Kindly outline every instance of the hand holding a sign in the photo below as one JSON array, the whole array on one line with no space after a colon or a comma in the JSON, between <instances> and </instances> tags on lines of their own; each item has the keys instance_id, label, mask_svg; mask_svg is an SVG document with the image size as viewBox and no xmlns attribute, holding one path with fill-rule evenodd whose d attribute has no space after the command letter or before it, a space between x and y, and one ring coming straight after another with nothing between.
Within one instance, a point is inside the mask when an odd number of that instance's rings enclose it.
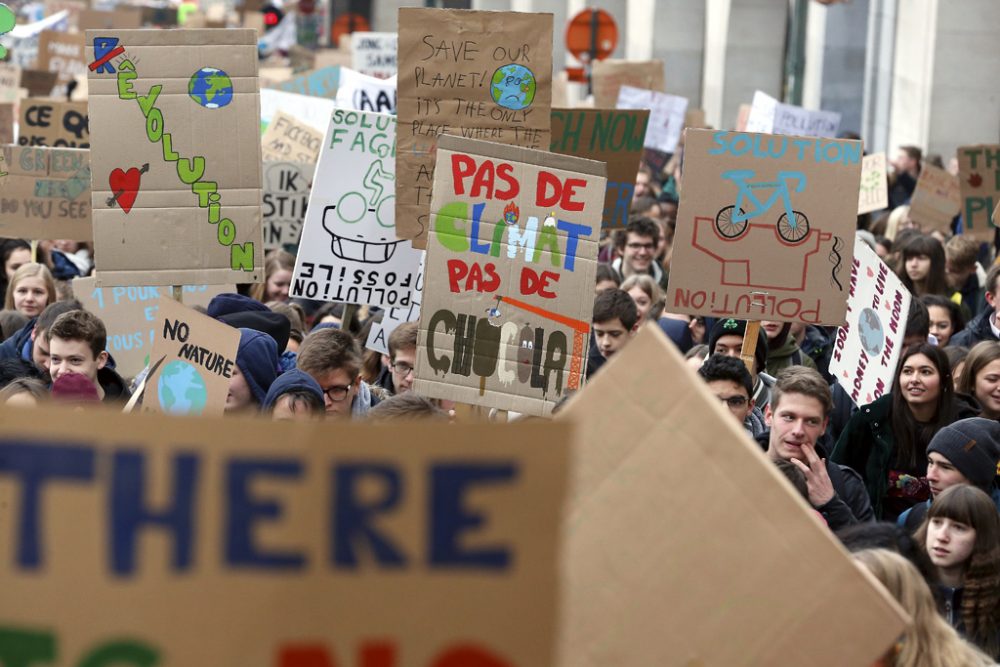
<instances>
[{"instance_id":1,"label":"hand holding a sign","mask_svg":"<svg viewBox=\"0 0 1000 667\"><path fill-rule=\"evenodd\" d=\"M804 473L807 485L809 502L815 507L821 507L831 501L836 494L826 466L826 461L818 456L813 445L807 442L801 446L808 465L797 459L790 459L793 464Z\"/></svg>"}]
</instances>

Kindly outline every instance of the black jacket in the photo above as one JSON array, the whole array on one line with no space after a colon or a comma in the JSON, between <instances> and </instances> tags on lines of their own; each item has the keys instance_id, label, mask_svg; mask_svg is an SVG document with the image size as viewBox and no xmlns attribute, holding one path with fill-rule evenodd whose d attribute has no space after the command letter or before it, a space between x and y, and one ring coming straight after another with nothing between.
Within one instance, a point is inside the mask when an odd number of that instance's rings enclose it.
<instances>
[{"instance_id":1,"label":"black jacket","mask_svg":"<svg viewBox=\"0 0 1000 667\"><path fill-rule=\"evenodd\" d=\"M104 397L103 402L110 403L125 403L132 396L125 382L113 367L108 365L98 370L97 379L104 392Z\"/></svg>"},{"instance_id":2,"label":"black jacket","mask_svg":"<svg viewBox=\"0 0 1000 667\"><path fill-rule=\"evenodd\" d=\"M994 334L990 323L990 319L995 312L991 309L987 308L969 322L964 329L953 336L949 341L948 346L964 346L970 348L976 344L983 341L996 341L999 339Z\"/></svg>"},{"instance_id":3,"label":"black jacket","mask_svg":"<svg viewBox=\"0 0 1000 667\"><path fill-rule=\"evenodd\" d=\"M818 457L826 460L826 468L835 492L834 497L824 505L815 508L824 518L832 532L850 525L874 520L874 514L863 481L857 473L846 466L837 465L831 461L825 448L820 442L815 446ZM767 451L770 432L767 431L756 437L757 442Z\"/></svg>"}]
</instances>

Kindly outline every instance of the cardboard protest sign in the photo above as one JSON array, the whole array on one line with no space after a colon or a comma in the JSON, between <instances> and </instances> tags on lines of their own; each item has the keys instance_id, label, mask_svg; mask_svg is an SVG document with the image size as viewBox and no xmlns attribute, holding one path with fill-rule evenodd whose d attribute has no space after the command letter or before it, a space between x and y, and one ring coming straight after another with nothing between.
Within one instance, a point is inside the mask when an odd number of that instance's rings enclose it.
<instances>
[{"instance_id":1,"label":"cardboard protest sign","mask_svg":"<svg viewBox=\"0 0 1000 667\"><path fill-rule=\"evenodd\" d=\"M397 47L398 37L397 33L361 32L353 32L351 36L351 48L353 56L352 68L360 73L377 78L385 79L395 76L397 72Z\"/></svg>"},{"instance_id":2,"label":"cardboard protest sign","mask_svg":"<svg viewBox=\"0 0 1000 667\"><path fill-rule=\"evenodd\" d=\"M840 124L841 116L839 112L809 110L796 106L782 103L759 90L755 93L745 129L749 132L802 136L823 137L836 138Z\"/></svg>"},{"instance_id":3,"label":"cardboard protest sign","mask_svg":"<svg viewBox=\"0 0 1000 667\"><path fill-rule=\"evenodd\" d=\"M7 145L0 148L4 157L4 165L0 170L0 237L34 239L69 239L89 242L93 238L90 197L90 151L80 149L55 149Z\"/></svg>"},{"instance_id":4,"label":"cardboard protest sign","mask_svg":"<svg viewBox=\"0 0 1000 667\"><path fill-rule=\"evenodd\" d=\"M401 238L413 239L416 248L426 246L437 137L447 134L542 150L550 145L553 15L533 13L403 8L399 10L399 107L397 229Z\"/></svg>"},{"instance_id":5,"label":"cardboard protest sign","mask_svg":"<svg viewBox=\"0 0 1000 667\"><path fill-rule=\"evenodd\" d=\"M318 158L323 138L322 133L285 112L278 112L269 124L261 140L262 146L262 159L266 161L293 161L303 163L315 163Z\"/></svg>"},{"instance_id":6,"label":"cardboard protest sign","mask_svg":"<svg viewBox=\"0 0 1000 667\"><path fill-rule=\"evenodd\" d=\"M861 142L689 129L685 131L684 192L678 213L666 307L667 311L754 320L775 320L841 326L845 321L850 259L853 255L862 151Z\"/></svg>"},{"instance_id":7,"label":"cardboard protest sign","mask_svg":"<svg viewBox=\"0 0 1000 667\"><path fill-rule=\"evenodd\" d=\"M67 27L70 32L76 32L80 29L80 17L83 12L87 10L88 3L81 0L45 0L44 4L46 16L50 16L63 11L67 11Z\"/></svg>"},{"instance_id":8,"label":"cardboard protest sign","mask_svg":"<svg viewBox=\"0 0 1000 667\"><path fill-rule=\"evenodd\" d=\"M952 221L960 212L962 205L962 196L958 177L930 164L923 163L916 187L910 201L909 217L921 225L926 233L936 229L948 229ZM992 239L993 231L990 229L982 231L982 239Z\"/></svg>"},{"instance_id":9,"label":"cardboard protest sign","mask_svg":"<svg viewBox=\"0 0 1000 667\"><path fill-rule=\"evenodd\" d=\"M0 62L0 102L5 103L16 103L20 97L21 79L21 68L12 64Z\"/></svg>"},{"instance_id":10,"label":"cardboard protest sign","mask_svg":"<svg viewBox=\"0 0 1000 667\"><path fill-rule=\"evenodd\" d=\"M79 20L80 31L85 31L91 29L107 30L116 29L135 29L143 27L143 8L119 5L112 11L103 11L91 9L86 9L81 12Z\"/></svg>"},{"instance_id":11,"label":"cardboard protest sign","mask_svg":"<svg viewBox=\"0 0 1000 667\"><path fill-rule=\"evenodd\" d=\"M28 98L20 103L19 133L18 144L24 146L40 146L82 148L90 148L90 136L88 116L88 104L84 102L69 102Z\"/></svg>"},{"instance_id":12,"label":"cardboard protest sign","mask_svg":"<svg viewBox=\"0 0 1000 667\"><path fill-rule=\"evenodd\" d=\"M5 409L0 416L0 487L5 603L0 609L6 655L23 656L24 664L79 664L154 664L158 667L209 665L406 665L530 667L554 664L559 519L566 488L570 433L566 424L536 423L503 427L479 424L340 424L331 447L329 425L272 422L259 419L175 418L53 408L44 411Z\"/></svg>"},{"instance_id":13,"label":"cardboard protest sign","mask_svg":"<svg viewBox=\"0 0 1000 667\"><path fill-rule=\"evenodd\" d=\"M345 109L352 109L360 111L395 114L397 106L396 85L396 79L395 75L387 79L381 79L365 75L348 68L340 67L337 93L335 99L338 106Z\"/></svg>"},{"instance_id":14,"label":"cardboard protest sign","mask_svg":"<svg viewBox=\"0 0 1000 667\"><path fill-rule=\"evenodd\" d=\"M15 111L15 107L14 103L4 103L0 102L0 144L13 144L15 140L14 133Z\"/></svg>"},{"instance_id":15,"label":"cardboard protest sign","mask_svg":"<svg viewBox=\"0 0 1000 667\"><path fill-rule=\"evenodd\" d=\"M264 244L266 250L298 244L308 204L315 167L315 163L276 162L264 162L264 185L263 200Z\"/></svg>"},{"instance_id":16,"label":"cardboard protest sign","mask_svg":"<svg viewBox=\"0 0 1000 667\"><path fill-rule=\"evenodd\" d=\"M340 66L334 66L304 72L274 86L278 90L302 95L332 99L336 98L340 72Z\"/></svg>"},{"instance_id":17,"label":"cardboard protest sign","mask_svg":"<svg viewBox=\"0 0 1000 667\"><path fill-rule=\"evenodd\" d=\"M560 109L552 109L552 152L586 158L607 163L607 186L604 203L602 228L623 227L627 224L649 116L649 112L644 110Z\"/></svg>"},{"instance_id":18,"label":"cardboard protest sign","mask_svg":"<svg viewBox=\"0 0 1000 667\"><path fill-rule=\"evenodd\" d=\"M667 153L674 153L685 125L685 116L689 100L685 98L649 90L645 90L623 85L619 90L617 109L649 109L650 113L648 126L644 143L645 147Z\"/></svg>"},{"instance_id":19,"label":"cardboard protest sign","mask_svg":"<svg viewBox=\"0 0 1000 667\"><path fill-rule=\"evenodd\" d=\"M142 404L143 411L161 412L177 415L221 415L224 411L240 339L239 330L189 308L168 297L162 297L157 301L154 324L155 328L150 357L150 369Z\"/></svg>"},{"instance_id":20,"label":"cardboard protest sign","mask_svg":"<svg viewBox=\"0 0 1000 667\"><path fill-rule=\"evenodd\" d=\"M170 288L150 286L124 286L104 288L97 287L94 277L74 279L72 283L74 297L82 303L85 309L99 317L105 325L107 332L107 350L115 360L117 372L124 378L133 378L149 363L153 342L163 329L158 330L157 314L160 297L170 297ZM188 307L199 306L206 307L213 297L223 292L235 292L235 285L217 286L183 286L182 301Z\"/></svg>"},{"instance_id":21,"label":"cardboard protest sign","mask_svg":"<svg viewBox=\"0 0 1000 667\"><path fill-rule=\"evenodd\" d=\"M95 143L92 155L94 226L99 285L151 285L220 284L259 282L263 279L262 191L256 39L251 30L184 30L88 31L88 46L91 128ZM184 58L164 56L184 52Z\"/></svg>"},{"instance_id":22,"label":"cardboard protest sign","mask_svg":"<svg viewBox=\"0 0 1000 667\"><path fill-rule=\"evenodd\" d=\"M421 311L414 390L423 395L543 416L568 392L579 388L587 362L597 251L606 188L605 165L589 160L445 135L439 138L438 158L440 170L436 173Z\"/></svg>"},{"instance_id":23,"label":"cardboard protest sign","mask_svg":"<svg viewBox=\"0 0 1000 667\"><path fill-rule=\"evenodd\" d=\"M39 47L37 65L38 69L57 72L57 84L51 95L55 97L65 97L67 90L67 84L73 81L75 75L87 73L87 63L85 59L85 36L81 33L70 33L50 31L44 31L39 38Z\"/></svg>"},{"instance_id":24,"label":"cardboard protest sign","mask_svg":"<svg viewBox=\"0 0 1000 667\"><path fill-rule=\"evenodd\" d=\"M605 59L592 62L591 77L595 108L614 108L618 100L621 86L626 85L636 88L661 92L665 91L664 61L660 60L640 61Z\"/></svg>"},{"instance_id":25,"label":"cardboard protest sign","mask_svg":"<svg viewBox=\"0 0 1000 667\"><path fill-rule=\"evenodd\" d=\"M388 115L336 109L332 115L317 166L290 291L291 296L383 307L407 307L418 278L421 253L408 241L398 239L395 230L395 155L396 119Z\"/></svg>"},{"instance_id":26,"label":"cardboard protest sign","mask_svg":"<svg viewBox=\"0 0 1000 667\"><path fill-rule=\"evenodd\" d=\"M911 295L899 279L865 243L857 243L853 260L847 309L847 323L838 329L829 371L857 405L870 403L890 391L902 347Z\"/></svg>"},{"instance_id":27,"label":"cardboard protest sign","mask_svg":"<svg viewBox=\"0 0 1000 667\"><path fill-rule=\"evenodd\" d=\"M652 665L734 665L757 667L779 665L858 666L874 664L896 641L909 618L888 593L854 564L833 534L685 361L656 325L646 325L560 412L558 420L575 424L577 436L571 467L571 494L563 524L562 613L556 663L557 667L644 667ZM696 512L688 501L699 498Z\"/></svg>"},{"instance_id":28,"label":"cardboard protest sign","mask_svg":"<svg viewBox=\"0 0 1000 667\"><path fill-rule=\"evenodd\" d=\"M422 297L426 252L421 250L421 259L416 283L412 291L409 305L404 307L392 307L384 310L381 319L377 319L373 322L365 343L365 347L389 356L388 340L394 330L404 323L418 321L420 316L420 304Z\"/></svg>"},{"instance_id":29,"label":"cardboard protest sign","mask_svg":"<svg viewBox=\"0 0 1000 667\"><path fill-rule=\"evenodd\" d=\"M862 161L861 182L859 192L858 213L859 215L886 208L888 204L887 171L887 162L885 152L863 156Z\"/></svg>"},{"instance_id":30,"label":"cardboard protest sign","mask_svg":"<svg viewBox=\"0 0 1000 667\"><path fill-rule=\"evenodd\" d=\"M265 132L267 127L278 112L282 111L291 115L320 132L328 125L330 116L336 107L334 100L303 95L270 89L261 89L260 93L261 105L261 135Z\"/></svg>"},{"instance_id":31,"label":"cardboard protest sign","mask_svg":"<svg viewBox=\"0 0 1000 667\"><path fill-rule=\"evenodd\" d=\"M957 152L960 176L960 186L962 201L961 211L963 218L963 233L972 235L986 241L992 241L996 224L990 224L991 213L1000 203L1000 145L992 145L964 146L959 148Z\"/></svg>"},{"instance_id":32,"label":"cardboard protest sign","mask_svg":"<svg viewBox=\"0 0 1000 667\"><path fill-rule=\"evenodd\" d=\"M31 69L21 69L21 87L27 90L30 97L40 97L48 95L55 85L57 78L57 74L53 72Z\"/></svg>"}]
</instances>

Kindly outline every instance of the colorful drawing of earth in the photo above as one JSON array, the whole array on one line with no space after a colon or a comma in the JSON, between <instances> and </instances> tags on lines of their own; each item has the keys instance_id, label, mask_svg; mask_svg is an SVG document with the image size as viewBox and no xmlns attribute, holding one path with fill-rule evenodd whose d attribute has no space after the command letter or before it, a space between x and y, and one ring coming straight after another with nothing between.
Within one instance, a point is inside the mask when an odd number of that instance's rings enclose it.
<instances>
[{"instance_id":1,"label":"colorful drawing of earth","mask_svg":"<svg viewBox=\"0 0 1000 667\"><path fill-rule=\"evenodd\" d=\"M862 347L869 358L875 358L880 354L883 348L885 337L884 330L880 319L877 313L871 308L865 308L861 313L859 319L859 335Z\"/></svg>"},{"instance_id":2,"label":"colorful drawing of earth","mask_svg":"<svg viewBox=\"0 0 1000 667\"><path fill-rule=\"evenodd\" d=\"M227 105L233 100L233 92L232 81L225 72L216 68L206 67L196 72L189 80L188 90L190 97L203 107L211 109L217 109Z\"/></svg>"},{"instance_id":3,"label":"colorful drawing of earth","mask_svg":"<svg viewBox=\"0 0 1000 667\"><path fill-rule=\"evenodd\" d=\"M536 91L536 80L530 69L518 64L508 64L497 69L492 77L491 86L491 98L502 107L514 110L519 110L527 108L532 104Z\"/></svg>"},{"instance_id":4,"label":"colorful drawing of earth","mask_svg":"<svg viewBox=\"0 0 1000 667\"><path fill-rule=\"evenodd\" d=\"M207 390L204 380L194 366L184 360L174 360L165 365L157 384L159 403L163 411L171 414L198 415L203 413L207 400Z\"/></svg>"}]
</instances>

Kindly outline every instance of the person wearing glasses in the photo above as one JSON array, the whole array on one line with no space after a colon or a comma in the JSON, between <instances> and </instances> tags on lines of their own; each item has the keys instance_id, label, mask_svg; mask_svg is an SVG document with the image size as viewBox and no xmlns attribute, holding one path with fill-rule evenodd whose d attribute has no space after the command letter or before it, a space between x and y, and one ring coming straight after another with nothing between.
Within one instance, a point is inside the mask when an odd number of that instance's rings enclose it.
<instances>
[{"instance_id":1,"label":"person wearing glasses","mask_svg":"<svg viewBox=\"0 0 1000 667\"><path fill-rule=\"evenodd\" d=\"M613 261L612 267L623 280L633 275L640 274L650 275L665 291L666 287L666 275L661 266L655 261L656 253L660 239L660 228L654 220L644 217L638 217L631 220L625 228L624 245L618 248L620 256Z\"/></svg>"},{"instance_id":2,"label":"person wearing glasses","mask_svg":"<svg viewBox=\"0 0 1000 667\"><path fill-rule=\"evenodd\" d=\"M368 385L361 380L362 353L359 345L351 334L336 328L324 328L309 334L304 340L298 352L297 367L312 376L319 384L324 396L326 416L330 418L354 418L363 417L380 401Z\"/></svg>"},{"instance_id":3,"label":"person wearing glasses","mask_svg":"<svg viewBox=\"0 0 1000 667\"><path fill-rule=\"evenodd\" d=\"M391 332L388 338L387 345L390 355L382 355L383 369L375 381L376 385L386 390L391 396L409 392L415 377L416 351L418 332L418 324L414 322L401 324Z\"/></svg>"},{"instance_id":4,"label":"person wearing glasses","mask_svg":"<svg viewBox=\"0 0 1000 667\"><path fill-rule=\"evenodd\" d=\"M753 387L753 381L749 371L739 358L718 354L710 356L698 370L699 375L707 384L710 391L723 403L751 437L757 437L767 430L763 415L760 409L756 407L751 395Z\"/></svg>"}]
</instances>

